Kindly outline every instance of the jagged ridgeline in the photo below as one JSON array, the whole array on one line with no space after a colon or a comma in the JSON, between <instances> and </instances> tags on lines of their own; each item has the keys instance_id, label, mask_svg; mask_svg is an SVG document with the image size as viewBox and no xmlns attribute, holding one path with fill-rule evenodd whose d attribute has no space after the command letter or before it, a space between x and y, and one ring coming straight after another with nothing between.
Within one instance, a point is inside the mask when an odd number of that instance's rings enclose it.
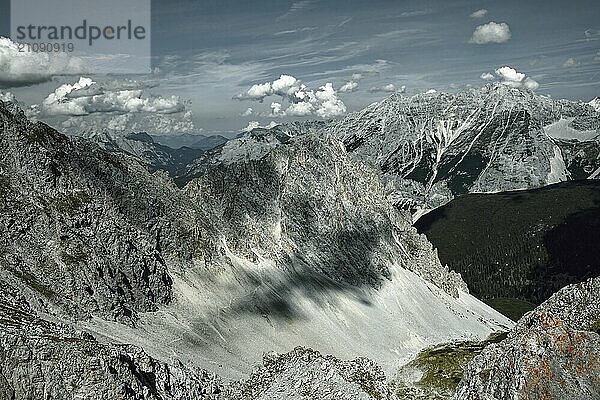
<instances>
[{"instance_id":1,"label":"jagged ridgeline","mask_svg":"<svg viewBox=\"0 0 600 400\"><path fill-rule=\"evenodd\" d=\"M457 93L428 93L407 97L397 94L330 124L325 128L339 136L349 151L378 166L398 186L395 201L400 207L414 211L436 208L458 195L473 192L494 192L538 187L571 179L583 179L596 176L600 164L599 153L600 115L592 105L564 100L555 100L526 90L511 88L501 84L492 84L481 88L465 90Z\"/></svg>"},{"instance_id":2,"label":"jagged ridgeline","mask_svg":"<svg viewBox=\"0 0 600 400\"><path fill-rule=\"evenodd\" d=\"M128 368L131 374L123 378L134 393L166 393L165 381L171 379L162 365L176 355L189 369L177 370L178 384L185 385L194 367L206 368L227 378L244 377L267 351L287 352L297 346L310 346L322 352L350 358L369 356L389 374L426 346L458 339L484 338L493 331L510 328L512 322L468 294L461 277L442 267L429 242L412 227L410 217L399 212L388 199L379 171L353 159L333 135L309 133L267 143L252 135L229 142L211 159L215 162L180 190L164 172L152 172L135 157L106 151L83 139L70 139L43 124L29 122L16 107L0 105L1 246L0 269L5 315L0 321L0 344L3 349L3 386L22 396L32 396L31 387L16 384L21 366L13 360L22 351L79 354L83 372L96 365L90 357L100 357L101 370ZM135 350L105 348L96 352L98 342L69 330L85 330L105 341L138 345L155 360ZM39 379L54 387L51 370L72 374L72 369L54 369L52 362L40 368ZM42 360L33 356L23 360L27 368L38 368ZM23 312L34 324L10 322ZM117 363L108 359L122 352L128 354ZM198 377L197 382L214 381L210 377ZM115 389L114 399L127 396Z\"/></svg>"},{"instance_id":3,"label":"jagged ridgeline","mask_svg":"<svg viewBox=\"0 0 600 400\"><path fill-rule=\"evenodd\" d=\"M312 121L283 124L270 129L256 128L240 141L223 144L206 151L190 162L190 150L165 151L164 147L136 139L132 136L116 139L103 139L101 134L94 137L105 149L135 154L152 166L168 170L180 186L220 164L223 157L248 155L259 148L266 150L294 136L310 133L330 134L342 141L346 150L383 171L386 179L394 182L393 202L399 207L417 214L444 204L457 195L476 192L492 192L534 188L572 179L596 178L600 170L600 114L594 105L564 100L555 100L523 89L511 88L501 84L492 84L481 88L465 90L457 93L426 93L409 97L396 94L336 121Z\"/></svg>"}]
</instances>

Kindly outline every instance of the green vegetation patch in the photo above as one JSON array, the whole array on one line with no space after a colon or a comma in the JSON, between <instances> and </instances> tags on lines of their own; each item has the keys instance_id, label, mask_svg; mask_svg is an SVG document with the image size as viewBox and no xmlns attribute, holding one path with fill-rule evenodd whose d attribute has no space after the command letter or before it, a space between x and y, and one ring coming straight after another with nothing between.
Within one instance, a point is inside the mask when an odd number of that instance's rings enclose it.
<instances>
[{"instance_id":1,"label":"green vegetation patch","mask_svg":"<svg viewBox=\"0 0 600 400\"><path fill-rule=\"evenodd\" d=\"M596 242L600 229L600 182L593 180L565 182L537 189L489 194L470 194L461 196L423 216L414 224L418 231L425 234L437 249L440 261L461 274L473 295L486 302L513 319L517 319L529 308L527 303L540 304L561 288L569 284L579 282L600 274L600 249ZM515 299L512 304L506 299Z\"/></svg>"},{"instance_id":2,"label":"green vegetation patch","mask_svg":"<svg viewBox=\"0 0 600 400\"><path fill-rule=\"evenodd\" d=\"M462 377L467 364L487 346L491 343L496 343L506 338L506 333L500 332L492 335L484 341L470 341L451 343L423 350L414 360L401 368L395 381L391 383L399 398L404 399L446 399L452 397ZM405 377L416 374L420 375L417 381L409 382Z\"/></svg>"},{"instance_id":3,"label":"green vegetation patch","mask_svg":"<svg viewBox=\"0 0 600 400\"><path fill-rule=\"evenodd\" d=\"M489 299L485 301L487 304L504 315L510 318L511 320L516 321L520 318L526 313L533 310L537 305L528 301L519 299L511 298L497 298L495 299Z\"/></svg>"},{"instance_id":4,"label":"green vegetation patch","mask_svg":"<svg viewBox=\"0 0 600 400\"><path fill-rule=\"evenodd\" d=\"M600 334L600 319L599 319L594 323L592 324L589 330L597 333Z\"/></svg>"}]
</instances>

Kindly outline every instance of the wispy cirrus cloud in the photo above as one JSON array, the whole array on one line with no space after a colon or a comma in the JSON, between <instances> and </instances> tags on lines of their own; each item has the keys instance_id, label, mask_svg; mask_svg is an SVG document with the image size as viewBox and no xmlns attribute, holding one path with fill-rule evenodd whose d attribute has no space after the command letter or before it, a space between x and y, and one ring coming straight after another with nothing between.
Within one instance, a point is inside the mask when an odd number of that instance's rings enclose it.
<instances>
[{"instance_id":1,"label":"wispy cirrus cloud","mask_svg":"<svg viewBox=\"0 0 600 400\"><path fill-rule=\"evenodd\" d=\"M314 26L309 26L311 27L304 27L288 30L280 31L273 34L273 36L277 36L290 35L298 33L314 31L318 28Z\"/></svg>"},{"instance_id":2,"label":"wispy cirrus cloud","mask_svg":"<svg viewBox=\"0 0 600 400\"><path fill-rule=\"evenodd\" d=\"M400 15L400 17L408 18L412 17L416 17L430 15L434 13L435 12L431 9L424 9L420 10L414 10L402 12Z\"/></svg>"},{"instance_id":3,"label":"wispy cirrus cloud","mask_svg":"<svg viewBox=\"0 0 600 400\"><path fill-rule=\"evenodd\" d=\"M469 15L471 17L469 18L478 19L482 18L488 14L488 10L486 9L478 9L480 10L475 11Z\"/></svg>"}]
</instances>

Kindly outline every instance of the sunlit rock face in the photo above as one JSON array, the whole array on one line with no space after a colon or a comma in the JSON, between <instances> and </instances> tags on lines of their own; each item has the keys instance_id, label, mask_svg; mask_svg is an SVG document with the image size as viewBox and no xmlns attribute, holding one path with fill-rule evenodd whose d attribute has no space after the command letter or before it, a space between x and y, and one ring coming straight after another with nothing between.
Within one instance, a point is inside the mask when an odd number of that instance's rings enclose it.
<instances>
[{"instance_id":1,"label":"sunlit rock face","mask_svg":"<svg viewBox=\"0 0 600 400\"><path fill-rule=\"evenodd\" d=\"M573 178L571 168L581 170L586 166L588 178L599 166L596 154L585 158L580 168L561 149L575 141L576 148L600 135L600 115L587 104L551 99L524 89L511 88L501 84L493 84L480 89L471 89L455 93L428 93L407 97L396 94L328 126L329 130L337 135L349 151L377 165L398 185L397 204L406 209L434 208L446 202L454 196L469 192L490 192L537 187Z\"/></svg>"}]
</instances>

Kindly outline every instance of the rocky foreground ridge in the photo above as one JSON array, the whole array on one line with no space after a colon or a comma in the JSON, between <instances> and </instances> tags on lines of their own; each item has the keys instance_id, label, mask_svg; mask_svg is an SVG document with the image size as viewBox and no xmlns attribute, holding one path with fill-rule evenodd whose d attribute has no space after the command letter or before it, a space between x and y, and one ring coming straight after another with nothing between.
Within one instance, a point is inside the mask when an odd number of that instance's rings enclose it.
<instances>
[{"instance_id":1,"label":"rocky foreground ridge","mask_svg":"<svg viewBox=\"0 0 600 400\"><path fill-rule=\"evenodd\" d=\"M562 289L541 305L521 318L505 340L497 344L491 344L469 364L457 390L455 399L600 399L600 278L594 278L585 282L568 286Z\"/></svg>"}]
</instances>

